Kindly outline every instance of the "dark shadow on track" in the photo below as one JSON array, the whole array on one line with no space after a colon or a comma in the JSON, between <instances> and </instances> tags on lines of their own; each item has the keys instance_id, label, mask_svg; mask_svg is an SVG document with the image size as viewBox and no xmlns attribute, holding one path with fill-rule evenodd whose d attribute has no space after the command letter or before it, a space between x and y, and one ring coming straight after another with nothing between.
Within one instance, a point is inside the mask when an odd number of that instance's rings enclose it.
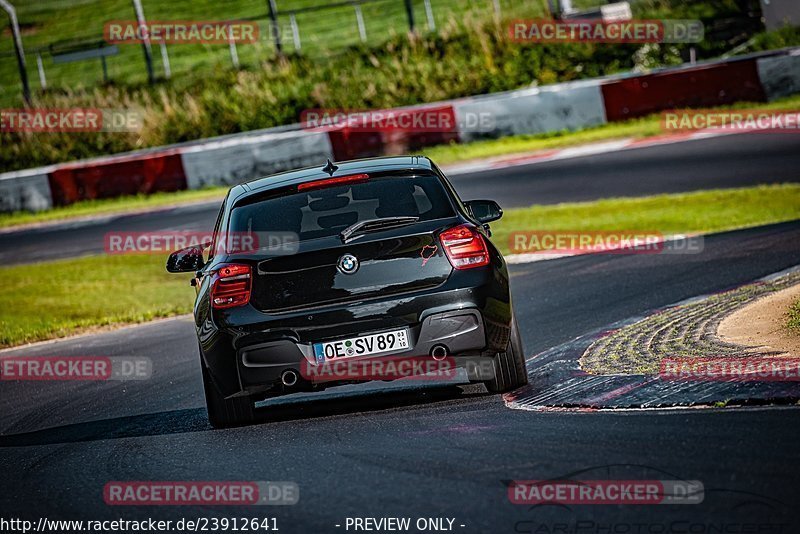
<instances>
[{"instance_id":1,"label":"dark shadow on track","mask_svg":"<svg viewBox=\"0 0 800 534\"><path fill-rule=\"evenodd\" d=\"M46 445L196 432L213 430L208 421L204 407L98 420L47 428L30 432L0 436L0 447L20 447ZM473 392L471 386L466 390L458 386L443 387L397 391L377 391L323 399L309 397L273 406L257 409L257 419L255 424L263 424L376 411L461 399L483 398L489 395L483 391Z\"/></svg>"}]
</instances>

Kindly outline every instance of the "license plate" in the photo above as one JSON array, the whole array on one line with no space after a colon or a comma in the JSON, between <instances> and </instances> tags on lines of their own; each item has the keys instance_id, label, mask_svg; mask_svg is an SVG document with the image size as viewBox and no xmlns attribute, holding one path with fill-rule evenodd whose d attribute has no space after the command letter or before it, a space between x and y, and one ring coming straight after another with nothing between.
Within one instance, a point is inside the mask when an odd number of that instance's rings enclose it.
<instances>
[{"instance_id":1,"label":"license plate","mask_svg":"<svg viewBox=\"0 0 800 534\"><path fill-rule=\"evenodd\" d=\"M405 350L410 347L408 329L397 330L349 338L330 342L313 344L315 356L317 363L335 359L363 356L368 356L388 352Z\"/></svg>"}]
</instances>

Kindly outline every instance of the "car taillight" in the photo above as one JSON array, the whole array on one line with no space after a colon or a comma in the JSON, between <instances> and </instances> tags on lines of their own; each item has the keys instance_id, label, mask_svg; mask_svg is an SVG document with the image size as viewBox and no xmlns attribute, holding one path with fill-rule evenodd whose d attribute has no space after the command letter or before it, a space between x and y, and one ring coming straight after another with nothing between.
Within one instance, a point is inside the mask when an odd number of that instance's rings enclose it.
<instances>
[{"instance_id":1,"label":"car taillight","mask_svg":"<svg viewBox=\"0 0 800 534\"><path fill-rule=\"evenodd\" d=\"M251 266L242 264L225 264L220 266L214 275L211 291L211 297L212 307L218 309L230 308L243 305L249 302L251 291Z\"/></svg>"},{"instance_id":2,"label":"car taillight","mask_svg":"<svg viewBox=\"0 0 800 534\"><path fill-rule=\"evenodd\" d=\"M297 186L298 191L302 191L352 183L362 182L369 179L369 174L356 174L354 175L349 175L323 179L302 183Z\"/></svg>"},{"instance_id":3,"label":"car taillight","mask_svg":"<svg viewBox=\"0 0 800 534\"><path fill-rule=\"evenodd\" d=\"M441 233L439 237L444 250L448 258L455 269L465 269L484 266L489 263L489 253L486 244L482 235L472 226L466 224L452 228Z\"/></svg>"}]
</instances>

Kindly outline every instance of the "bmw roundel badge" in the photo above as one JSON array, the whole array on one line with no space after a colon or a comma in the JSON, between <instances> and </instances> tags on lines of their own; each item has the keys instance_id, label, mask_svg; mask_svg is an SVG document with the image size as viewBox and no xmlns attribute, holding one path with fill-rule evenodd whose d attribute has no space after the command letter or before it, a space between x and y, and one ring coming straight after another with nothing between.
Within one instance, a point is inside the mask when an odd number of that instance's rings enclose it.
<instances>
[{"instance_id":1,"label":"bmw roundel badge","mask_svg":"<svg viewBox=\"0 0 800 534\"><path fill-rule=\"evenodd\" d=\"M337 269L344 274L354 274L358 270L359 266L359 261L354 255L350 254L345 254L339 258L337 265Z\"/></svg>"}]
</instances>

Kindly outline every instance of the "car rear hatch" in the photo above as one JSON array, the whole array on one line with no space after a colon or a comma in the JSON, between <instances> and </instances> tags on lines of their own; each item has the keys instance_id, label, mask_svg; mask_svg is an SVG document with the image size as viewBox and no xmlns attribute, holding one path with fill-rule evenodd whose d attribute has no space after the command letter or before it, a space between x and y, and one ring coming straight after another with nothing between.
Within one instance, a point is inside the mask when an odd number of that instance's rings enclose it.
<instances>
[{"instance_id":1,"label":"car rear hatch","mask_svg":"<svg viewBox=\"0 0 800 534\"><path fill-rule=\"evenodd\" d=\"M256 197L233 209L230 229L235 232L252 232L261 235L293 235L295 240L291 253L256 258L250 303L257 309L271 313L402 294L435 287L445 282L452 271L452 266L438 241L438 232L459 223L450 197L440 179L434 174L400 174L395 173L386 176L356 175L349 182L347 176L304 183L287 190L270 192L262 198Z\"/></svg>"},{"instance_id":2,"label":"car rear hatch","mask_svg":"<svg viewBox=\"0 0 800 534\"><path fill-rule=\"evenodd\" d=\"M452 270L450 263L437 243L435 233L450 221L439 220L416 224L412 227L383 231L380 236L373 234L344 245L339 238L327 238L301 244L297 254L272 258L259 262L254 280L251 304L262 311L275 312L307 307L323 306L335 302L343 302L395 295L436 287L446 281ZM347 267L354 265L352 273L343 267L344 260L349 260Z\"/></svg>"}]
</instances>

